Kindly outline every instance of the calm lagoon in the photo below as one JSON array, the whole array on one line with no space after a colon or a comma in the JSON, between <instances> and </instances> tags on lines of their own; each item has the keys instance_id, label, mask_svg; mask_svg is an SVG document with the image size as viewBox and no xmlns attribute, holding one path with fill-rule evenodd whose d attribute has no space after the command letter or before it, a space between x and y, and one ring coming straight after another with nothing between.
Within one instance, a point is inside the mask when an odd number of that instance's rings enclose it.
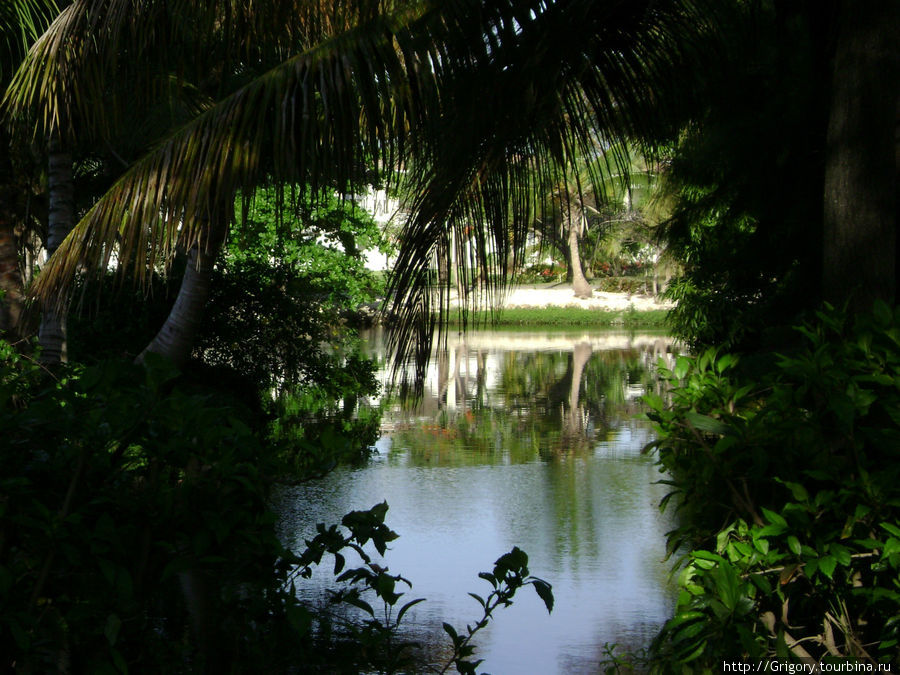
<instances>
[{"instance_id":1,"label":"calm lagoon","mask_svg":"<svg viewBox=\"0 0 900 675\"><path fill-rule=\"evenodd\" d=\"M481 671L502 674L596 673L607 642L634 650L644 648L671 612L674 597L665 555L665 532L672 528L671 516L659 513L658 504L667 491L651 458L640 451L653 437L648 422L639 419L641 393L658 386L654 373L658 358L672 360L673 342L664 335L603 331L476 331L449 339L447 349L436 351L429 366L422 400L414 409L384 400L369 403L384 406L383 432L371 461L361 468L341 467L322 479L285 490L279 497L282 537L287 545L301 550L318 522L339 523L343 514L388 501L387 524L400 535L380 563L414 583L402 601L425 597L404 619L409 639L421 642L424 662L438 663L450 644L440 625L445 620L461 631L480 617L480 607L467 593L488 594L489 586L476 575L490 569L497 558L517 545L528 553L530 572L552 583L557 605L550 616L531 589L526 589L475 640ZM299 592L316 603L332 580L327 562ZM369 349L378 356L383 346L379 332L368 336Z\"/></svg>"}]
</instances>

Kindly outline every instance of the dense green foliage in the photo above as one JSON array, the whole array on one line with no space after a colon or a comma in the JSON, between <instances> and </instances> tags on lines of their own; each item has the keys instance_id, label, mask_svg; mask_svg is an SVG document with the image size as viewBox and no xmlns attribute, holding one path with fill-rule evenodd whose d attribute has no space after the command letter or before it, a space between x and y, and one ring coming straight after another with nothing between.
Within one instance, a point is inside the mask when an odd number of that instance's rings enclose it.
<instances>
[{"instance_id":1,"label":"dense green foliage","mask_svg":"<svg viewBox=\"0 0 900 675\"><path fill-rule=\"evenodd\" d=\"M274 665L286 652L275 644L293 644L292 629L283 619L291 600L283 586L285 570L275 565L283 550L274 532L274 518L267 506L268 482L264 476L273 466L241 413L207 394L192 393L175 384L176 371L151 357L145 368L110 361L91 368L70 368L54 379L4 347L1 375L0 428L3 438L0 475L0 586L3 667L42 673L57 667L78 672L195 671L221 663Z\"/></svg>"},{"instance_id":2,"label":"dense green foliage","mask_svg":"<svg viewBox=\"0 0 900 675\"><path fill-rule=\"evenodd\" d=\"M814 309L819 302L823 152L828 107L823 100L827 72L818 17L807 15L802 2L721 3L717 9L722 33L699 36L701 48L717 56L715 65L695 73L691 89L698 108L671 148L664 178L674 202L674 213L667 226L668 247L685 271L668 287L668 297L679 302L671 317L675 334L695 346L718 346L729 349L753 345L772 327L795 324L800 311ZM819 20L828 16L824 7Z\"/></svg>"},{"instance_id":3,"label":"dense green foliage","mask_svg":"<svg viewBox=\"0 0 900 675\"><path fill-rule=\"evenodd\" d=\"M27 58L4 99L4 120L17 130L0 134L17 158L0 166L4 327L20 332L22 232L42 223L31 214L32 186L43 183L24 138L49 139L57 169L75 160L91 189L77 190L84 218L36 280L44 302L63 301L76 274L116 260L146 277L202 240L211 259L230 226L235 193L268 183L309 182L319 199L293 225L281 193L250 205L243 229L233 227L197 352L207 363L181 381L151 358L146 371L116 363L62 370L54 381L9 352L3 366L2 562L3 640L26 668L120 669L123 665L213 669L219 643L260 667L282 655L263 651L285 625L302 634L303 617L291 611L265 504L266 471L285 456L261 443L260 417L211 400L200 385L205 378L236 395L249 388L279 419L268 441L297 440L292 424L308 425L311 408L347 424L357 396L372 389L371 365L356 357L341 314L358 306L375 286L360 264L358 239L376 236L370 224L322 202L335 185L348 189L374 166L388 175L404 166L413 198L391 287L399 354L417 354L422 373L436 308L431 285L436 258L449 269L454 231L472 246L462 279L508 272L536 219L557 228L562 209L548 196L594 141L672 146L666 173L677 203L667 240L686 273L669 288L674 329L692 346L721 348L676 364L671 404L650 398L660 430L659 459L678 490L685 522L671 541L691 547L678 609L654 647L668 667L714 667L725 654L838 657L888 660L896 656L897 516L897 315L884 305L856 324L827 311L803 333L806 345L781 357L736 358L723 352L791 345L782 332L824 297L852 297L853 273L862 268L863 294L894 299L897 293L896 196L895 112L896 52L897 4L763 0L751 2L528 2L488 3L72 3ZM157 316L153 308L99 320L73 352L133 354ZM4 79L50 4L19 0L0 12ZM336 437L322 432L316 445L306 440L302 470L327 465ZM63 227L78 219L62 195L64 171L53 171L53 221ZM199 578L214 576L217 591L194 602ZM603 261L623 276L625 257ZM273 405L258 393L282 389ZM456 657L467 645L451 632Z\"/></svg>"},{"instance_id":4,"label":"dense green foliage","mask_svg":"<svg viewBox=\"0 0 900 675\"><path fill-rule=\"evenodd\" d=\"M873 314L853 318L829 308L800 330L804 346L767 364L740 362L737 357L711 350L693 359L681 356L668 376L672 387L669 403L657 396L646 397L660 437L653 445L673 487L682 515L682 526L670 535L671 552L688 547L675 617L666 625L653 647L662 669L680 673L686 668L715 671L728 658L838 659L842 658L895 663L900 654L900 467L896 456L900 443L900 312L878 303Z\"/></svg>"},{"instance_id":5,"label":"dense green foliage","mask_svg":"<svg viewBox=\"0 0 900 675\"><path fill-rule=\"evenodd\" d=\"M270 421L269 438L279 447L293 447L292 462L301 474L333 465L336 460L359 458L374 443L378 416L354 419L357 399L377 392L373 363L358 353L355 322L357 306L373 302L381 289L375 275L364 267L361 250L383 245L380 230L368 214L336 198L311 201L308 196L272 189L258 193L247 206L247 213L214 270L211 297L188 371L192 380L224 392ZM138 355L159 328L174 301L185 262L183 258L166 277L154 275L142 292L110 273L97 280L83 277L79 290L80 308L70 319L70 359L81 363ZM325 446L303 442L312 428L315 436L337 426L344 440ZM275 202L293 205L292 218L280 217Z\"/></svg>"},{"instance_id":6,"label":"dense green foliage","mask_svg":"<svg viewBox=\"0 0 900 675\"><path fill-rule=\"evenodd\" d=\"M281 391L296 385L327 388L331 398L341 397L345 383L328 384L339 378L345 354L352 351L354 333L345 326L361 305L372 303L382 290L375 275L365 268L361 251L385 246L382 235L369 214L336 198L313 200L309 195L273 189L255 193L240 224L233 231L214 276L209 308L195 354L211 366L225 366L257 382L261 388L274 387ZM283 213L290 208L291 218Z\"/></svg>"}]
</instances>

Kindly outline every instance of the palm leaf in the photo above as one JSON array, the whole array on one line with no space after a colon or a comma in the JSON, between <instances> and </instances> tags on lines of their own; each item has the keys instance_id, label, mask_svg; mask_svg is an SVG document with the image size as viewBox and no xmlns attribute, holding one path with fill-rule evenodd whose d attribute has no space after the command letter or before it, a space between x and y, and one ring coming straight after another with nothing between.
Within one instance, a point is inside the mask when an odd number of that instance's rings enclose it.
<instances>
[{"instance_id":1,"label":"palm leaf","mask_svg":"<svg viewBox=\"0 0 900 675\"><path fill-rule=\"evenodd\" d=\"M55 14L59 11L53 0L6 0L0 7L0 81L5 82L20 62L32 42L39 36Z\"/></svg>"},{"instance_id":2,"label":"palm leaf","mask_svg":"<svg viewBox=\"0 0 900 675\"><path fill-rule=\"evenodd\" d=\"M414 356L420 369L427 358L435 313L446 310L448 295L444 287L435 294L432 270L435 255L449 256L447 230L475 232L480 271L484 276L486 252L492 251L498 257L497 278L488 280L487 291L495 297L504 287L507 258L523 248L528 227L536 219L551 223L549 195L579 157L591 157L593 141L599 134L622 149L629 140L652 139L662 133L657 100L677 100L670 75L688 55L678 46L688 44L697 22L683 3L656 3L651 7L637 3L570 2L552 4L520 25L513 40L495 45L470 70L462 69L441 86L453 96L453 111L438 120L442 128L431 133L430 171L414 180L414 200L392 283L394 313L398 316L392 344L398 362ZM592 183L611 173L608 155L588 163ZM627 176L627 154L612 155L620 174Z\"/></svg>"},{"instance_id":3,"label":"palm leaf","mask_svg":"<svg viewBox=\"0 0 900 675\"><path fill-rule=\"evenodd\" d=\"M315 191L335 188L363 179L362 166L377 161L386 172L403 166L411 196L410 216L392 285L394 311L400 318L393 345L400 357L414 352L420 362L426 357L437 314L448 307L447 289L434 289L431 270L437 257L450 258L450 247L471 240L457 258L469 283L480 271L490 299L503 290L508 263L515 262L529 225L548 204L542 199L578 157L588 155L598 134L623 145L628 138L653 138L660 126L654 112L660 98L674 99L670 78L698 21L682 2L623 3L615 1L459 0L371 17L292 56L228 95L170 135L132 166L77 226L43 273L35 289L44 302L63 297L76 269L104 267L118 245L119 262L140 260L139 274L170 258L176 245L188 246L204 237L203 226L215 201L230 201L238 191L249 193L264 181L310 183ZM13 101L26 108L44 96L40 89L23 87L24 94ZM112 8L125 0L105 0Z\"/></svg>"},{"instance_id":4,"label":"palm leaf","mask_svg":"<svg viewBox=\"0 0 900 675\"><path fill-rule=\"evenodd\" d=\"M387 24L370 24L326 42L282 63L178 129L129 169L79 223L43 272L34 292L45 301L63 298L78 268L98 269L107 266L114 250L122 264L141 259L137 272L142 275L171 256L177 243L189 247L205 235L200 224L209 220L209 208L218 200L231 201L239 190L246 194L274 175L278 181L309 183L314 190L361 175L360 157L380 157L385 164L394 126L403 119L385 116L385 81L401 68L398 53L393 49ZM377 71L368 65L371 52L380 52Z\"/></svg>"}]
</instances>

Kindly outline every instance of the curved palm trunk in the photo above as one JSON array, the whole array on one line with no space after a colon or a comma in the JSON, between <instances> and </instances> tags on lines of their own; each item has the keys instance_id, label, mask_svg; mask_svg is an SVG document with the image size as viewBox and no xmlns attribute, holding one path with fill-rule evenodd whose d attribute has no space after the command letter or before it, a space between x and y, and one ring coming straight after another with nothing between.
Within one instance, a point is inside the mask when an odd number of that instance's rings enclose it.
<instances>
[{"instance_id":1,"label":"curved palm trunk","mask_svg":"<svg viewBox=\"0 0 900 675\"><path fill-rule=\"evenodd\" d=\"M49 206L48 235L46 245L48 259L51 257L74 226L74 196L73 163L71 154L63 149L58 138L52 138L50 145L48 182ZM59 363L67 361L66 330L66 311L64 307L54 302L43 309L39 333L39 343L41 347L41 362L49 364Z\"/></svg>"},{"instance_id":2,"label":"curved palm trunk","mask_svg":"<svg viewBox=\"0 0 900 675\"><path fill-rule=\"evenodd\" d=\"M156 335L137 358L138 363L142 361L148 352L159 354L171 360L177 367L181 367L189 360L202 319L203 311L209 296L211 275L218 247L194 245L189 252L187 263L181 285L174 304L164 324Z\"/></svg>"},{"instance_id":3,"label":"curved palm trunk","mask_svg":"<svg viewBox=\"0 0 900 675\"><path fill-rule=\"evenodd\" d=\"M568 212L569 217L568 238L570 261L570 268L572 272L572 283L575 296L581 298L588 298L592 296L592 288L585 278L582 267L579 246L579 241L583 227L583 214L580 208L570 202Z\"/></svg>"},{"instance_id":4,"label":"curved palm trunk","mask_svg":"<svg viewBox=\"0 0 900 675\"><path fill-rule=\"evenodd\" d=\"M212 272L217 254L224 240L226 217L222 216L220 220L212 225L206 238L190 249L183 279L174 304L164 324L157 334L136 359L140 363L148 352L159 354L169 359L179 368L189 360L202 319L204 309L209 296Z\"/></svg>"}]
</instances>

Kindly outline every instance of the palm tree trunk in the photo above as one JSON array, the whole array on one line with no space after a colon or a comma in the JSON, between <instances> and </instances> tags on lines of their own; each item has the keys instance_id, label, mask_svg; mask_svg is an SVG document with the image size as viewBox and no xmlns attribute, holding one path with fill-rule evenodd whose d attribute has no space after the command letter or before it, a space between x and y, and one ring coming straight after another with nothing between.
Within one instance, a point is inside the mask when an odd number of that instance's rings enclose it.
<instances>
[{"instance_id":1,"label":"palm tree trunk","mask_svg":"<svg viewBox=\"0 0 900 675\"><path fill-rule=\"evenodd\" d=\"M4 132L0 132L2 147L7 150L0 159L0 215L0 337L16 342L23 334L21 322L24 308L24 284L18 258L18 250L15 233L15 214L13 192L13 170L9 155L9 136Z\"/></svg>"},{"instance_id":2,"label":"palm tree trunk","mask_svg":"<svg viewBox=\"0 0 900 675\"><path fill-rule=\"evenodd\" d=\"M0 156L0 336L11 341L16 341L23 336L24 331L21 323L24 307L24 284L18 258L18 248L15 233L16 220L14 204L13 169L10 157L10 137L4 130L0 130L0 147L6 150Z\"/></svg>"},{"instance_id":3,"label":"palm tree trunk","mask_svg":"<svg viewBox=\"0 0 900 675\"><path fill-rule=\"evenodd\" d=\"M572 283L575 296L581 298L588 298L592 296L592 288L585 278L582 267L579 246L579 240L582 231L583 215L580 208L570 203L569 208L569 217L568 240L570 256L570 268L572 272Z\"/></svg>"},{"instance_id":4,"label":"palm tree trunk","mask_svg":"<svg viewBox=\"0 0 900 675\"><path fill-rule=\"evenodd\" d=\"M8 340L15 341L22 337L21 326L21 321L24 305L24 286L18 260L13 218L6 204L0 201L0 296L0 336Z\"/></svg>"},{"instance_id":5,"label":"palm tree trunk","mask_svg":"<svg viewBox=\"0 0 900 675\"><path fill-rule=\"evenodd\" d=\"M48 185L49 205L48 235L46 244L47 258L51 257L74 226L74 188L72 155L64 150L58 137L54 136L50 143ZM59 363L67 361L66 330L66 309L55 303L44 308L39 329L39 343L41 347L41 362L49 364Z\"/></svg>"},{"instance_id":6,"label":"palm tree trunk","mask_svg":"<svg viewBox=\"0 0 900 675\"><path fill-rule=\"evenodd\" d=\"M566 383L568 384L567 405L563 406L561 437L561 450L567 450L582 446L586 440L583 411L580 405L580 391L585 368L592 354L592 348L589 342L579 342L574 345L567 369L566 375L559 384L561 394Z\"/></svg>"},{"instance_id":7,"label":"palm tree trunk","mask_svg":"<svg viewBox=\"0 0 900 675\"><path fill-rule=\"evenodd\" d=\"M855 308L865 310L875 299L895 302L898 286L897 249L898 201L897 116L900 99L897 84L900 79L900 57L895 44L900 30L900 7L895 0L872 0L860 4L843 1L833 70L832 99L828 129L824 192L823 293L825 299L837 303L851 299Z\"/></svg>"},{"instance_id":8,"label":"palm tree trunk","mask_svg":"<svg viewBox=\"0 0 900 675\"><path fill-rule=\"evenodd\" d=\"M212 272L216 257L224 239L226 221L222 219L211 227L205 239L191 247L181 285L174 304L164 324L157 334L137 358L137 362L142 362L148 352L164 356L180 368L189 360L202 321L203 311L209 296Z\"/></svg>"},{"instance_id":9,"label":"palm tree trunk","mask_svg":"<svg viewBox=\"0 0 900 675\"><path fill-rule=\"evenodd\" d=\"M570 412L579 409L580 390L585 368L592 355L592 347L590 343L586 342L579 342L574 347L572 357L572 378L568 400Z\"/></svg>"}]
</instances>

